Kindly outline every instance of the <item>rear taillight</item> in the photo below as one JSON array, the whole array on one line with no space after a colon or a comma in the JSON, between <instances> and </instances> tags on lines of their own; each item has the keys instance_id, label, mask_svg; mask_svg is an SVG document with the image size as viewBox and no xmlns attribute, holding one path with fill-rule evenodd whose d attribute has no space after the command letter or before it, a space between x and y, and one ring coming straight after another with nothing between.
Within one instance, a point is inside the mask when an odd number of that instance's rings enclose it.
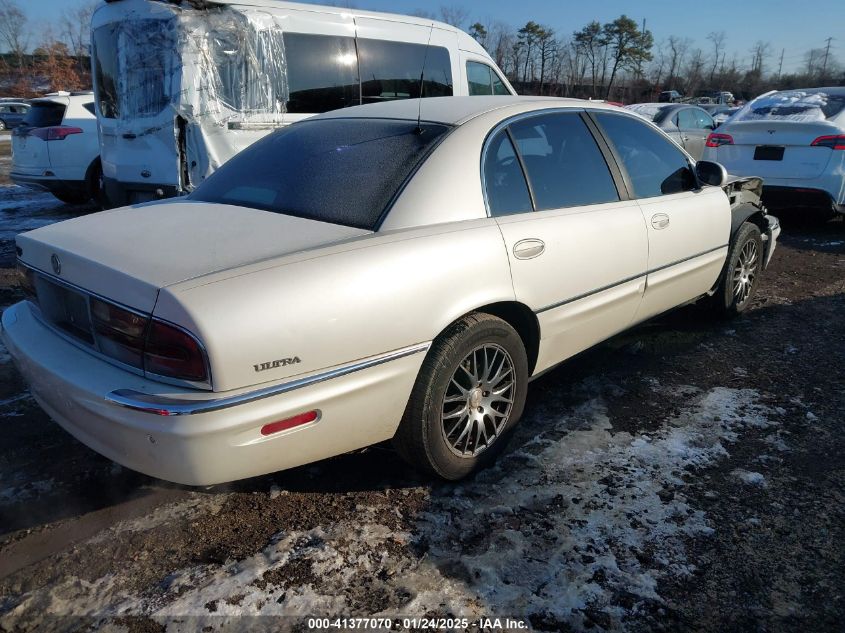
<instances>
[{"instance_id":1,"label":"rear taillight","mask_svg":"<svg viewBox=\"0 0 845 633\"><path fill-rule=\"evenodd\" d=\"M146 317L95 298L91 298L90 307L93 327L98 348L104 354L134 368L143 369L143 358L145 334L150 319Z\"/></svg>"},{"instance_id":2,"label":"rear taillight","mask_svg":"<svg viewBox=\"0 0 845 633\"><path fill-rule=\"evenodd\" d=\"M35 277L35 273L29 268L17 261L16 268L16 279L17 285L27 299L36 300Z\"/></svg>"},{"instance_id":3,"label":"rear taillight","mask_svg":"<svg viewBox=\"0 0 845 633\"><path fill-rule=\"evenodd\" d=\"M825 136L821 136L815 139L811 144L811 146L818 147L825 147L834 150L845 150L845 135L829 135Z\"/></svg>"},{"instance_id":4,"label":"rear taillight","mask_svg":"<svg viewBox=\"0 0 845 633\"><path fill-rule=\"evenodd\" d=\"M208 382L205 353L197 340L187 332L175 326L154 319L151 323L144 348L144 366L145 372L165 377L194 382Z\"/></svg>"},{"instance_id":5,"label":"rear taillight","mask_svg":"<svg viewBox=\"0 0 845 633\"><path fill-rule=\"evenodd\" d=\"M719 147L725 145L733 145L734 141L731 135L720 133L710 133L706 140L706 146L712 148Z\"/></svg>"},{"instance_id":6,"label":"rear taillight","mask_svg":"<svg viewBox=\"0 0 845 633\"><path fill-rule=\"evenodd\" d=\"M46 141L64 140L68 135L80 134L84 132L81 128L66 126L55 126L51 127L34 128L30 130L29 134Z\"/></svg>"}]
</instances>

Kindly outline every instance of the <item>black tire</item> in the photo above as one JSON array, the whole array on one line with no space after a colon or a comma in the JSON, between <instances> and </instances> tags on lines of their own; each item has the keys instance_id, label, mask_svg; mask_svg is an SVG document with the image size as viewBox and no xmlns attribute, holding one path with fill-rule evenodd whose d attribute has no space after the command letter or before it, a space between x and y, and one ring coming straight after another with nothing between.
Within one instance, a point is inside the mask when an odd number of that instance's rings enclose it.
<instances>
[{"instance_id":1,"label":"black tire","mask_svg":"<svg viewBox=\"0 0 845 633\"><path fill-rule=\"evenodd\" d=\"M728 258L717 289L712 299L715 312L720 317L731 318L745 311L751 303L759 283L764 257L763 243L760 229L753 223L745 222L738 230L729 252ZM756 255L753 264L749 265L749 254L752 250Z\"/></svg>"},{"instance_id":2,"label":"black tire","mask_svg":"<svg viewBox=\"0 0 845 633\"><path fill-rule=\"evenodd\" d=\"M105 208L106 201L101 161L99 157L92 162L87 171L85 180L87 193L92 201L100 208Z\"/></svg>"},{"instance_id":3,"label":"black tire","mask_svg":"<svg viewBox=\"0 0 845 633\"><path fill-rule=\"evenodd\" d=\"M89 199L87 193L63 191L65 192L59 192L53 191L51 194L65 204L78 205L87 203Z\"/></svg>"},{"instance_id":4,"label":"black tire","mask_svg":"<svg viewBox=\"0 0 845 633\"><path fill-rule=\"evenodd\" d=\"M508 323L491 315L474 312L454 323L435 340L423 363L402 420L393 441L398 452L408 463L422 471L449 480L458 480L488 466L504 448L523 411L527 392L528 374L527 355L521 338ZM470 373L493 375L499 382L484 382L475 387L470 381ZM464 408L451 439L447 440L446 424L451 425L456 416L450 407ZM463 449L459 438L467 427L469 431ZM508 362L513 371L513 379L510 383L505 367Z\"/></svg>"}]
</instances>

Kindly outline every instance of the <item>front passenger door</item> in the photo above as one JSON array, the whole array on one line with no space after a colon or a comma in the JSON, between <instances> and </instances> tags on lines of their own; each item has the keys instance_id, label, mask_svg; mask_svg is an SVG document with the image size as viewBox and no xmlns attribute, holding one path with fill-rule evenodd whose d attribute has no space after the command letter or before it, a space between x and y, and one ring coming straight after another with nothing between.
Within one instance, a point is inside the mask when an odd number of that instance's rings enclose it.
<instances>
[{"instance_id":1,"label":"front passenger door","mask_svg":"<svg viewBox=\"0 0 845 633\"><path fill-rule=\"evenodd\" d=\"M646 123L632 116L603 111L593 115L611 144L628 180L628 188L637 199L642 210L648 233L648 273L646 290L636 320L641 321L701 296L714 286L727 255L731 221L730 203L720 187L699 187L688 159L671 141Z\"/></svg>"},{"instance_id":2,"label":"front passenger door","mask_svg":"<svg viewBox=\"0 0 845 633\"><path fill-rule=\"evenodd\" d=\"M484 162L486 194L491 215L496 216L507 248L516 298L536 313L540 325L542 341L535 371L541 371L627 328L636 314L644 288L644 273L647 262L647 234L638 204L621 196L613 175L591 131L578 110L531 115L515 121L497 133L487 145Z\"/></svg>"}]
</instances>

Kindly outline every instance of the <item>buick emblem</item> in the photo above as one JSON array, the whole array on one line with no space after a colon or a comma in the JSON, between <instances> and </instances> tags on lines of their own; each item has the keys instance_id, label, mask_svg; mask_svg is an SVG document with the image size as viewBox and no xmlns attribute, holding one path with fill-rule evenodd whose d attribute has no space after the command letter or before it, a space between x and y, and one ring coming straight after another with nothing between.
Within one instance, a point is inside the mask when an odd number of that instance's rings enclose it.
<instances>
[{"instance_id":1,"label":"buick emblem","mask_svg":"<svg viewBox=\"0 0 845 633\"><path fill-rule=\"evenodd\" d=\"M60 275L62 266L61 267L61 262L59 258L56 254L52 254L51 259L51 263L52 269L56 275Z\"/></svg>"}]
</instances>

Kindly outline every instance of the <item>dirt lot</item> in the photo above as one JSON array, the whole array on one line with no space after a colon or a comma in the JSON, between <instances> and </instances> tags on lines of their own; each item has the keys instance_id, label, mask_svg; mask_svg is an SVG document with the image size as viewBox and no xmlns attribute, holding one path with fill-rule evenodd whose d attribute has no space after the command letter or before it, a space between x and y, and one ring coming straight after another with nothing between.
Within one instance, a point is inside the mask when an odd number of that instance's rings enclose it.
<instances>
[{"instance_id":1,"label":"dirt lot","mask_svg":"<svg viewBox=\"0 0 845 633\"><path fill-rule=\"evenodd\" d=\"M0 355L0 630L208 631L305 627L305 620L247 616L448 616L518 618L537 631L842 631L845 624L845 377L845 224L838 222L821 227L787 229L750 313L736 321L714 323L696 306L674 312L585 353L531 384L525 418L499 466L457 486L418 479L384 446L275 475L207 489L182 488L127 471L82 446L49 420L29 396L4 349ZM55 221L78 211L6 186L0 189L0 251L12 253L7 240L17 227ZM0 308L16 301L8 256L0 268Z\"/></svg>"}]
</instances>

